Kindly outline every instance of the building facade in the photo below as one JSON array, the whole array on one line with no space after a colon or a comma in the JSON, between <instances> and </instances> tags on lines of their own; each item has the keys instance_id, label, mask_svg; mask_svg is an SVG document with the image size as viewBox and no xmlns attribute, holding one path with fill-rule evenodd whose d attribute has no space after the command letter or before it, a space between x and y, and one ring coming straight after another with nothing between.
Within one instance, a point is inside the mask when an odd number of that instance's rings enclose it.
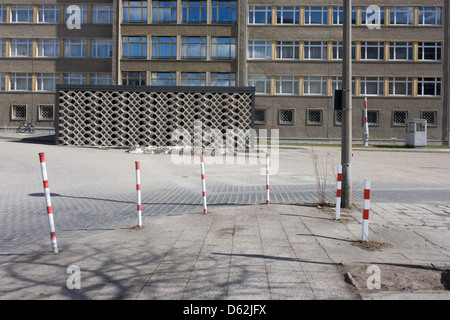
<instances>
[{"instance_id":1,"label":"building facade","mask_svg":"<svg viewBox=\"0 0 450 320\"><path fill-rule=\"evenodd\" d=\"M187 86L252 86L256 88L255 129L280 129L280 139L298 141L340 141L342 112L333 110L333 91L341 87L342 71L342 0L292 1L288 0L196 1L52 0L0 0L0 125L15 127L20 121L34 122L37 127L53 127L55 116L55 84ZM401 3L393 0L353 0L352 20L353 26L353 127L355 141L362 141L364 96L368 97L368 115L371 141L404 140L406 119L421 118L428 119L428 143L447 144L449 135L449 23L449 3L443 0L406 0ZM376 5L380 11L372 11Z\"/></svg>"}]
</instances>

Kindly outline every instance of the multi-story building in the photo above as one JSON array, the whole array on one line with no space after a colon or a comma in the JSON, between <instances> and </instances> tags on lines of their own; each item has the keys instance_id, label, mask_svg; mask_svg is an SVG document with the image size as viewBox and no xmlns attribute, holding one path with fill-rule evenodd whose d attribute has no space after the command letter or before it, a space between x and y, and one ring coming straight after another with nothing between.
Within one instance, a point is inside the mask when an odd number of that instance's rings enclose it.
<instances>
[{"instance_id":1,"label":"multi-story building","mask_svg":"<svg viewBox=\"0 0 450 320\"><path fill-rule=\"evenodd\" d=\"M288 140L305 140L339 141L341 133L342 112L333 110L333 91L341 86L342 72L342 0L292 1L288 0L202 1L48 0L0 0L0 125L15 126L20 121L33 121L37 127L53 127L55 116L55 87L56 83L97 85L102 84L168 86L256 86L255 129L280 129L280 138ZM352 16L353 32L353 123L355 140L362 140L364 96L368 96L368 116L371 140L405 139L405 119L422 118L428 119L428 138L431 143L448 143L449 129L449 21L450 11L448 1L438 0L353 0ZM380 13L380 28L373 28L372 5L379 6ZM74 13L79 14L79 20L74 20Z\"/></svg>"}]
</instances>

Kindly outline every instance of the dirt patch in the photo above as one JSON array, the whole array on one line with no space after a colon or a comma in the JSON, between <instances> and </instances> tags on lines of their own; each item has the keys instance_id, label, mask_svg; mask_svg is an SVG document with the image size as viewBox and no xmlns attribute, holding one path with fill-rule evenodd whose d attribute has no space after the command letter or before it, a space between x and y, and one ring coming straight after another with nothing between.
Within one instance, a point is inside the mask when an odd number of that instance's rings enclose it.
<instances>
[{"instance_id":1,"label":"dirt patch","mask_svg":"<svg viewBox=\"0 0 450 320\"><path fill-rule=\"evenodd\" d=\"M391 248L393 247L392 244L384 242L366 241L365 242L361 241L355 241L351 243L353 244L352 245L360 248L367 251L383 251L381 250L387 248Z\"/></svg>"},{"instance_id":2,"label":"dirt patch","mask_svg":"<svg viewBox=\"0 0 450 320\"><path fill-rule=\"evenodd\" d=\"M369 290L367 284L368 280L374 274L368 269L370 265L349 266L346 269L353 279L358 289L364 292L389 291L441 291L450 290L450 269L444 270L426 266L406 265L388 265L378 264L379 270L381 289L377 289Z\"/></svg>"}]
</instances>

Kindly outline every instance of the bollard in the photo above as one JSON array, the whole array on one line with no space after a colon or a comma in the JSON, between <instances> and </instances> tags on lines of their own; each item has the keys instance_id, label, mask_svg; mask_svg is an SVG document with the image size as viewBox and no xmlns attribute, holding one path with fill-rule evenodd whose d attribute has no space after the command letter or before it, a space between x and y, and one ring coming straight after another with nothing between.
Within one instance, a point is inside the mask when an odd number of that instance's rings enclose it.
<instances>
[{"instance_id":1,"label":"bollard","mask_svg":"<svg viewBox=\"0 0 450 320\"><path fill-rule=\"evenodd\" d=\"M202 187L203 205L203 213L205 214L207 213L207 209L206 190L205 178L204 163L204 158L202 154L201 157L201 171Z\"/></svg>"},{"instance_id":2,"label":"bollard","mask_svg":"<svg viewBox=\"0 0 450 320\"><path fill-rule=\"evenodd\" d=\"M336 198L335 216L335 220L336 220L340 219L341 199L342 178L342 166L340 165L338 165L337 177Z\"/></svg>"},{"instance_id":3,"label":"bollard","mask_svg":"<svg viewBox=\"0 0 450 320\"><path fill-rule=\"evenodd\" d=\"M141 193L140 171L140 165L139 161L137 161L135 162L136 174L136 182L137 198L137 202L138 222L138 227L141 228L142 228L142 220Z\"/></svg>"},{"instance_id":4,"label":"bollard","mask_svg":"<svg viewBox=\"0 0 450 320\"><path fill-rule=\"evenodd\" d=\"M270 156L268 152L266 155L266 204L268 205L270 202L270 197L269 180L269 176L270 160Z\"/></svg>"},{"instance_id":5,"label":"bollard","mask_svg":"<svg viewBox=\"0 0 450 320\"><path fill-rule=\"evenodd\" d=\"M53 217L51 200L47 173L46 166L45 157L44 153L39 153L41 171L43 182L44 192L46 203L48 218L50 230L50 234L53 252L58 254L58 249L57 245L55 229L54 221Z\"/></svg>"},{"instance_id":6,"label":"bollard","mask_svg":"<svg viewBox=\"0 0 450 320\"><path fill-rule=\"evenodd\" d=\"M370 186L371 182L369 179L365 179L364 182L365 187L364 192L363 216L362 225L362 241L368 241L369 225L369 219L370 199Z\"/></svg>"}]
</instances>

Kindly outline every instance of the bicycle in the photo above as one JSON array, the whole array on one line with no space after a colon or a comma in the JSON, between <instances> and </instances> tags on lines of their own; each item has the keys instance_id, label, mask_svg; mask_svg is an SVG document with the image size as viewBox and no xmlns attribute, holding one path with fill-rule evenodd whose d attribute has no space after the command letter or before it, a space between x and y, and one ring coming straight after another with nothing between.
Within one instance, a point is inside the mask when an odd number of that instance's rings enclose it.
<instances>
[{"instance_id":1,"label":"bicycle","mask_svg":"<svg viewBox=\"0 0 450 320\"><path fill-rule=\"evenodd\" d=\"M26 133L24 132L28 131L33 134L37 131L36 130L33 124L29 123L22 122L19 127L18 130L20 133Z\"/></svg>"}]
</instances>

